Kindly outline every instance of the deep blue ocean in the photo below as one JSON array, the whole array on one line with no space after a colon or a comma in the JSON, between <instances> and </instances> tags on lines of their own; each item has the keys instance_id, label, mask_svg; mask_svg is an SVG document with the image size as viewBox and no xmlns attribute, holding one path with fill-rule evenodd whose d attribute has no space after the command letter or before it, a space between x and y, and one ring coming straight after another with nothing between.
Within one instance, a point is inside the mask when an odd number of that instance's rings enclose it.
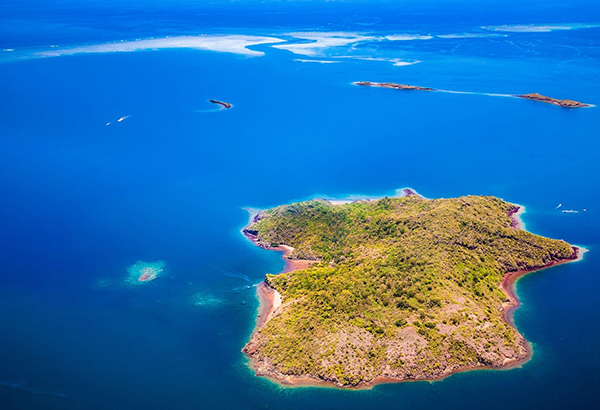
<instances>
[{"instance_id":1,"label":"deep blue ocean","mask_svg":"<svg viewBox=\"0 0 600 410\"><path fill-rule=\"evenodd\" d=\"M380 408L509 409L597 408L600 404L600 305L600 4L591 0L533 2L465 1L241 2L86 0L0 2L0 409L351 409ZM253 375L241 350L252 332L258 305L254 285L284 267L279 254L256 248L239 233L249 218L245 208L264 208L315 197L385 196L407 186L430 198L490 194L526 206L525 223L530 231L588 248L583 260L527 275L516 286L523 305L515 314L516 327L533 344L534 357L519 369L460 373L441 381L381 385L367 391L343 391L327 388L285 388ZM157 280L137 285L127 282L127 268L139 261L167 263ZM592 108L570 109L504 96L533 92L595 104ZM360 80L401 83L468 93L406 92L351 85ZM231 102L234 108L221 111L207 99ZM257 35L279 43L244 45Z\"/></svg>"}]
</instances>

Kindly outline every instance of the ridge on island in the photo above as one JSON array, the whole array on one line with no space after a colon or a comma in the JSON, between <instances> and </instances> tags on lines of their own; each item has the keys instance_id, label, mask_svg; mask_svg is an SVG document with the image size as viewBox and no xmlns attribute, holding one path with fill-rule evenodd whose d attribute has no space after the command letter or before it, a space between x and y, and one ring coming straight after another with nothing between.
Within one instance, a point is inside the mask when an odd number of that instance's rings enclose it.
<instances>
[{"instance_id":1,"label":"ridge on island","mask_svg":"<svg viewBox=\"0 0 600 410\"><path fill-rule=\"evenodd\" d=\"M262 309L255 331L244 349L256 374L288 384L328 384L338 387L363 387L382 382L439 379L456 372L477 368L506 368L525 362L531 355L528 343L510 324L510 312L519 304L511 284L524 273L577 259L578 249L561 240L548 239L519 229L515 219L519 207L494 197L473 196L430 200L414 195L335 205L321 199L276 207L257 214L243 232L257 245L266 249L285 250L285 259L314 261L312 266L276 275L267 274L259 289Z\"/></svg>"},{"instance_id":2,"label":"ridge on island","mask_svg":"<svg viewBox=\"0 0 600 410\"><path fill-rule=\"evenodd\" d=\"M544 96L538 93L532 93L528 94L520 95L515 95L515 97L538 101L560 106L562 107L569 108L590 107L591 105L572 100L566 99L561 100L550 97Z\"/></svg>"}]
</instances>

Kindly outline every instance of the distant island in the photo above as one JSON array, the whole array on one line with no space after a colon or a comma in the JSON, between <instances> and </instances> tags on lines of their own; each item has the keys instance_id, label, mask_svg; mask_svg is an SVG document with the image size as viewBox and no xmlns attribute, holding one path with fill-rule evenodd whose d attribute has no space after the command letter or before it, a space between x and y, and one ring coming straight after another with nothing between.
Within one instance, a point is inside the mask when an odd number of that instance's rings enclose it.
<instances>
[{"instance_id":1,"label":"distant island","mask_svg":"<svg viewBox=\"0 0 600 410\"><path fill-rule=\"evenodd\" d=\"M562 107L569 108L590 107L591 105L567 99L561 100L545 96L538 93L532 93L528 94L520 95L515 95L515 97L538 101L560 106Z\"/></svg>"},{"instance_id":2,"label":"distant island","mask_svg":"<svg viewBox=\"0 0 600 410\"><path fill-rule=\"evenodd\" d=\"M571 108L590 107L591 105L568 99L561 100L545 96L538 93L529 93L531 94L515 95L501 95L503 96L520 98L543 102L567 108ZM444 92L448 92L450 91L440 90L432 88L393 83L381 83L365 81L353 82L353 84L359 86L366 86L405 90L431 91ZM470 93L474 95L479 93Z\"/></svg>"},{"instance_id":3,"label":"distant island","mask_svg":"<svg viewBox=\"0 0 600 410\"><path fill-rule=\"evenodd\" d=\"M395 89L408 90L431 91L438 91L432 88L423 87L408 85L393 83L380 83L363 81L353 83L359 86L367 86L387 88Z\"/></svg>"},{"instance_id":4,"label":"distant island","mask_svg":"<svg viewBox=\"0 0 600 410\"><path fill-rule=\"evenodd\" d=\"M220 100L209 99L209 102L215 104L223 106L226 109L228 109L232 107L232 104L231 104L227 102L219 101Z\"/></svg>"},{"instance_id":5,"label":"distant island","mask_svg":"<svg viewBox=\"0 0 600 410\"><path fill-rule=\"evenodd\" d=\"M459 371L484 368L506 368L519 365L530 358L531 347L512 325L512 312L518 305L513 282L526 273L577 259L580 250L561 240L548 239L522 230L518 217L520 207L494 197L470 196L447 199L425 199L408 189L405 197L353 202L335 205L325 200L314 200L281 206L260 212L243 231L258 247L282 251L288 263L287 273L267 274L259 288L260 308L255 331L244 349L256 374L290 385L327 384L338 387L367 387L376 383L439 379Z\"/></svg>"}]
</instances>

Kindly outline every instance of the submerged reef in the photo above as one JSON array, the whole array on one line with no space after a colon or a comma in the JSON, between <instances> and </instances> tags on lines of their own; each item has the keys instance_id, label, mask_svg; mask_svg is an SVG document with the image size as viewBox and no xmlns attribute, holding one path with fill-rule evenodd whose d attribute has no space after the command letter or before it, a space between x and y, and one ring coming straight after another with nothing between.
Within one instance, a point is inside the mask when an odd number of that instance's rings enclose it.
<instances>
[{"instance_id":1,"label":"submerged reef","mask_svg":"<svg viewBox=\"0 0 600 410\"><path fill-rule=\"evenodd\" d=\"M216 307L223 304L223 300L208 294L204 293L197 293L191 296L191 300L193 305L203 307L211 308Z\"/></svg>"},{"instance_id":2,"label":"submerged reef","mask_svg":"<svg viewBox=\"0 0 600 410\"><path fill-rule=\"evenodd\" d=\"M163 271L166 264L165 262L160 260L153 262L147 262L139 261L127 268L128 276L127 281L134 284L139 284L152 281L156 279Z\"/></svg>"}]
</instances>

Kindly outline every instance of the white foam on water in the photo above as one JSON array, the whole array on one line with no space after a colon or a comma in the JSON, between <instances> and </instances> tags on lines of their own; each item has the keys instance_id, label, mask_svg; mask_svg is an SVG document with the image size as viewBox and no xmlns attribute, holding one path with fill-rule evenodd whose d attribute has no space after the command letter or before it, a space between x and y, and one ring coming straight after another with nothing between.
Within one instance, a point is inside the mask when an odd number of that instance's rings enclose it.
<instances>
[{"instance_id":1,"label":"white foam on water","mask_svg":"<svg viewBox=\"0 0 600 410\"><path fill-rule=\"evenodd\" d=\"M517 229L524 230L526 230L526 225L523 219L523 216L526 212L526 207L522 205L517 204L513 204L515 205L519 207L519 208L516 213L515 212L512 216L515 221L516 221L517 225Z\"/></svg>"},{"instance_id":2,"label":"white foam on water","mask_svg":"<svg viewBox=\"0 0 600 410\"><path fill-rule=\"evenodd\" d=\"M136 41L127 41L123 40L107 43L90 45L63 47L56 47L51 50L35 51L28 57L52 57L81 54L127 52L132 52L148 50L171 49L178 49L184 48L220 52L232 53L251 57L264 56L263 52L248 49L248 47L261 44L275 43L284 41L284 40L272 37L237 35L200 35L198 36L183 36L159 38L152 38Z\"/></svg>"},{"instance_id":3,"label":"white foam on water","mask_svg":"<svg viewBox=\"0 0 600 410\"><path fill-rule=\"evenodd\" d=\"M433 38L433 36L429 35L407 34L397 34L395 35L391 35L385 36L385 40L386 39L390 41L401 41L422 40L429 40Z\"/></svg>"},{"instance_id":4,"label":"white foam on water","mask_svg":"<svg viewBox=\"0 0 600 410\"><path fill-rule=\"evenodd\" d=\"M298 33L291 33L285 34L296 39L307 40L312 41L308 43L279 44L271 47L286 50L296 54L307 56L318 56L326 50L330 48L352 45L355 45L361 42L370 41L376 39L376 37L370 36L366 36L355 33L341 32L302 32Z\"/></svg>"},{"instance_id":5,"label":"white foam on water","mask_svg":"<svg viewBox=\"0 0 600 410\"><path fill-rule=\"evenodd\" d=\"M361 56L353 56L349 55L347 56L337 56L334 58L343 58L359 60L369 61L391 62L395 66L408 66L416 64L422 62L418 60L406 60L398 58L371 57Z\"/></svg>"},{"instance_id":6,"label":"white foam on water","mask_svg":"<svg viewBox=\"0 0 600 410\"><path fill-rule=\"evenodd\" d=\"M506 25L482 26L481 28L493 31L523 33L527 32L540 33L550 32L560 30L568 30L581 29L596 28L600 27L600 23L559 23L557 24L540 24L518 25Z\"/></svg>"},{"instance_id":7,"label":"white foam on water","mask_svg":"<svg viewBox=\"0 0 600 410\"><path fill-rule=\"evenodd\" d=\"M374 195L352 194L345 195L339 196L330 196L319 194L312 195L309 200L317 199L321 199L329 202L334 205L340 205L350 203L357 201L375 201L384 198L398 198L406 196L407 194L405 190L409 190L413 192L417 195L423 198L428 199L421 195L415 190L409 187L396 189L391 195Z\"/></svg>"},{"instance_id":8,"label":"white foam on water","mask_svg":"<svg viewBox=\"0 0 600 410\"><path fill-rule=\"evenodd\" d=\"M453 34L437 35L436 37L444 39L452 39L473 38L486 38L503 37L507 37L507 34L493 33L455 33Z\"/></svg>"},{"instance_id":9,"label":"white foam on water","mask_svg":"<svg viewBox=\"0 0 600 410\"><path fill-rule=\"evenodd\" d=\"M407 61L399 59L391 59L388 61L393 62L394 67L395 66L408 66L416 64L422 62L418 60L412 61Z\"/></svg>"},{"instance_id":10,"label":"white foam on water","mask_svg":"<svg viewBox=\"0 0 600 410\"><path fill-rule=\"evenodd\" d=\"M340 61L322 60L301 59L294 59L293 61L301 62L306 63L316 63L325 64L340 63Z\"/></svg>"}]
</instances>

